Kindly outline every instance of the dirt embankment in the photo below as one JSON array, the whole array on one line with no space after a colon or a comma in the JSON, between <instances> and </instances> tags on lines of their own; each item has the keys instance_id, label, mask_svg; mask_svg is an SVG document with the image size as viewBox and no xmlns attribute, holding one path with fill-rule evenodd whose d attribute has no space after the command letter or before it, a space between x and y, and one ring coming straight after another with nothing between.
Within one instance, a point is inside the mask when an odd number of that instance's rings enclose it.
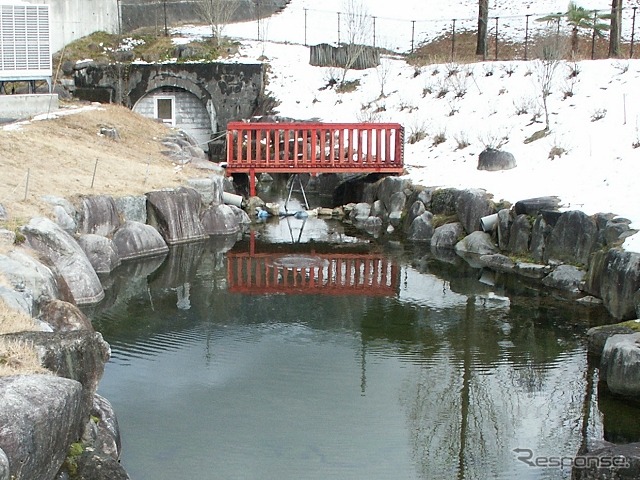
<instances>
[{"instance_id":1,"label":"dirt embankment","mask_svg":"<svg viewBox=\"0 0 640 480\"><path fill-rule=\"evenodd\" d=\"M163 152L164 148L160 140L171 132L168 127L134 113L125 107L113 105L82 105L73 103L62 108L61 114L73 109L81 109L75 113L44 120L40 120L0 127L0 202L8 212L10 219L6 224L16 226L36 215L48 215L52 208L42 201L41 196L49 194L68 198L83 194L110 194L115 196L142 193L160 188L176 186L189 177L202 175L193 169L177 167ZM116 140L100 134L101 127L116 128L120 138Z\"/></svg>"}]
</instances>

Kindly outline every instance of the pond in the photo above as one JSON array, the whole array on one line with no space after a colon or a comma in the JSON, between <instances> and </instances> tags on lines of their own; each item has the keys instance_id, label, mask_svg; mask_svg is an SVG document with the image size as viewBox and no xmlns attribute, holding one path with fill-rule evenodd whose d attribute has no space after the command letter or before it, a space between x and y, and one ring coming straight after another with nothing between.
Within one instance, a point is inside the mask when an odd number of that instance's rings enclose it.
<instances>
[{"instance_id":1,"label":"pond","mask_svg":"<svg viewBox=\"0 0 640 480\"><path fill-rule=\"evenodd\" d=\"M597 369L588 361L583 334L589 326L610 321L600 308L579 306L517 279L472 268L451 252L435 255L425 246L411 246L363 238L336 222L286 217L265 223L244 239L222 238L174 248L168 257L126 264L107 280L107 299L90 313L94 325L111 345L112 354L98 392L110 399L119 417L123 440L122 463L134 480L193 479L456 479L570 478L570 467L540 468L530 466L521 458L574 457L582 446L605 438L621 441L638 441L637 409L598 394Z\"/></svg>"}]
</instances>

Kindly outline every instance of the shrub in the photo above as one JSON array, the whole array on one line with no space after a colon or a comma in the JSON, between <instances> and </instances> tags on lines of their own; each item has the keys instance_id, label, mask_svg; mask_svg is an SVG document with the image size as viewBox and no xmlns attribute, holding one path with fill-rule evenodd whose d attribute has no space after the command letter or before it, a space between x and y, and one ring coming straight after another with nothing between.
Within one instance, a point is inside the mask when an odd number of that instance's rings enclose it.
<instances>
[{"instance_id":1,"label":"shrub","mask_svg":"<svg viewBox=\"0 0 640 480\"><path fill-rule=\"evenodd\" d=\"M447 139L445 130L441 130L434 135L432 144L433 146L437 146L445 142L446 142Z\"/></svg>"},{"instance_id":2,"label":"shrub","mask_svg":"<svg viewBox=\"0 0 640 480\"><path fill-rule=\"evenodd\" d=\"M605 108L600 108L593 111L591 117L591 122L595 122L604 118L606 117L607 111Z\"/></svg>"},{"instance_id":3,"label":"shrub","mask_svg":"<svg viewBox=\"0 0 640 480\"><path fill-rule=\"evenodd\" d=\"M419 122L421 123L416 123L410 126L409 133L407 140L408 144L414 144L425 139L427 137L426 126L425 122Z\"/></svg>"},{"instance_id":4,"label":"shrub","mask_svg":"<svg viewBox=\"0 0 640 480\"><path fill-rule=\"evenodd\" d=\"M457 145L457 150L461 150L469 146L470 144L468 137L466 133L461 131L457 135L456 133L453 137Z\"/></svg>"}]
</instances>

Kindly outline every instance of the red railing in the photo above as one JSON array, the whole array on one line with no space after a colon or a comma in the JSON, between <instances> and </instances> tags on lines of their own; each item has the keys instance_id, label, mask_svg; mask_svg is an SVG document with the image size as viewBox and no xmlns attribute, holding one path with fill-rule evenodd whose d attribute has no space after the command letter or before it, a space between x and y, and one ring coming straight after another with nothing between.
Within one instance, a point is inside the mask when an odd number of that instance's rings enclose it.
<instances>
[{"instance_id":1,"label":"red railing","mask_svg":"<svg viewBox=\"0 0 640 480\"><path fill-rule=\"evenodd\" d=\"M399 124L393 123L258 123L230 122L227 126L227 172L231 174L237 172L250 174L251 195L255 195L254 173L266 172L281 173L346 173L359 172L402 173L403 163L404 128Z\"/></svg>"},{"instance_id":2,"label":"red railing","mask_svg":"<svg viewBox=\"0 0 640 480\"><path fill-rule=\"evenodd\" d=\"M313 253L300 255L290 254L257 254L228 252L227 257L227 278L229 291L237 293L260 294L290 293L299 294L348 295L391 296L397 294L399 287L399 267L383 256L364 254L317 254Z\"/></svg>"}]
</instances>

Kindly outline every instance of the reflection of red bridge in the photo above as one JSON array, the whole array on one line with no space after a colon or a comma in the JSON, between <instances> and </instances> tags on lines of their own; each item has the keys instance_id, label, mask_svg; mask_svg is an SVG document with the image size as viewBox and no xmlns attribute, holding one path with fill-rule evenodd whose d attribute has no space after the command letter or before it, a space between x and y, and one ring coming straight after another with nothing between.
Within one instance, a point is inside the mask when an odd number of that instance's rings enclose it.
<instances>
[{"instance_id":1,"label":"reflection of red bridge","mask_svg":"<svg viewBox=\"0 0 640 480\"><path fill-rule=\"evenodd\" d=\"M384 256L372 254L327 254L305 253L298 254L266 253L256 254L227 252L227 272L228 288L230 292L257 294L287 293L308 294L319 293L325 295L350 295L387 296L396 295L399 287L399 268Z\"/></svg>"},{"instance_id":2,"label":"reflection of red bridge","mask_svg":"<svg viewBox=\"0 0 640 480\"><path fill-rule=\"evenodd\" d=\"M226 169L229 174L238 173L248 173L250 182L250 195L255 195L255 174L260 172L281 173L391 173L400 174L403 170L403 152L404 130L400 124L390 123L358 123L350 124L328 123L256 123L230 122L227 126L227 165Z\"/></svg>"}]
</instances>

